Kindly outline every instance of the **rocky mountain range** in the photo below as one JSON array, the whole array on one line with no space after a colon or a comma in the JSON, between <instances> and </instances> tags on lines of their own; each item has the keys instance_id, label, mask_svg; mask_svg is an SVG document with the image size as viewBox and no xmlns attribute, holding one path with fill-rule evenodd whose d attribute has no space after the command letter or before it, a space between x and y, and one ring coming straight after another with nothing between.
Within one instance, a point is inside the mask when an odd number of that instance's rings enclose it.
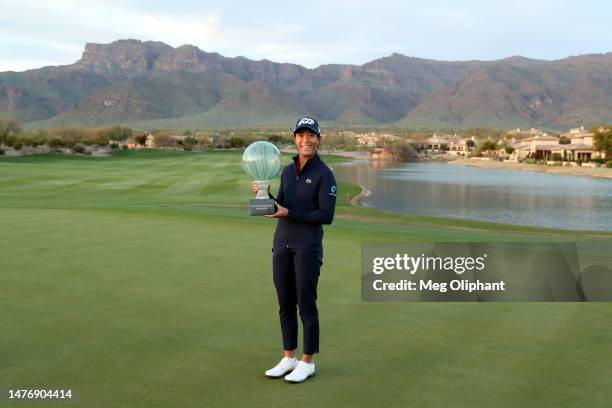
<instances>
[{"instance_id":1,"label":"rocky mountain range","mask_svg":"<svg viewBox=\"0 0 612 408\"><path fill-rule=\"evenodd\" d=\"M66 125L103 126L117 123L146 128L193 128L279 125L290 126L298 115L312 114L324 123L356 125L393 125L405 127L466 127L473 126L562 128L581 125L590 126L603 121L612 122L612 53L585 55L550 61L513 57L495 61L434 61L395 54L360 65L324 65L311 69L293 64L251 60L243 57L229 58L188 45L175 48L160 42L143 42L136 40L121 40L108 44L87 44L80 60L69 65L47 67L20 72L0 72L0 115L15 118L30 127L42 127Z\"/></svg>"}]
</instances>

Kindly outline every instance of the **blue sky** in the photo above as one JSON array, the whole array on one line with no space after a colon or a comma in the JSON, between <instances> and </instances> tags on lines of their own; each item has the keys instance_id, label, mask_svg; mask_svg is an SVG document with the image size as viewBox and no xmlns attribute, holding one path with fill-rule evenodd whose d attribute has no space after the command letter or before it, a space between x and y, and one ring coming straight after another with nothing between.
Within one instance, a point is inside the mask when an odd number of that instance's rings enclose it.
<instances>
[{"instance_id":1,"label":"blue sky","mask_svg":"<svg viewBox=\"0 0 612 408\"><path fill-rule=\"evenodd\" d=\"M305 2L270 1L262 2L229 0L214 2L201 1L109 0L103 2L83 0L23 1L0 0L0 71L25 69L73 63L80 57L86 42L105 43L128 38L161 41L173 46L192 44L203 50L233 57L241 55L256 60L265 58L279 62L290 62L312 67L329 63L359 64L397 52L409 56L442 60L491 60L517 55L541 59L559 59L572 55L612 52L612 2L600 1L529 0L497 2L480 0L454 1L351 1L317 0Z\"/></svg>"}]
</instances>

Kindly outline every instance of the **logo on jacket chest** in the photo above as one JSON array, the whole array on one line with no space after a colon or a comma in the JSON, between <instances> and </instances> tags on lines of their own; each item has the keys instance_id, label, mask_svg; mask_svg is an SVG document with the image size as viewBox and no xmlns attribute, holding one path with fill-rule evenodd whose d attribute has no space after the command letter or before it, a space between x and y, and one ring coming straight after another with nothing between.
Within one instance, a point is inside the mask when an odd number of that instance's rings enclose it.
<instances>
[{"instance_id":1,"label":"logo on jacket chest","mask_svg":"<svg viewBox=\"0 0 612 408\"><path fill-rule=\"evenodd\" d=\"M304 181L308 184L312 183L312 180L309 178L308 178Z\"/></svg>"}]
</instances>

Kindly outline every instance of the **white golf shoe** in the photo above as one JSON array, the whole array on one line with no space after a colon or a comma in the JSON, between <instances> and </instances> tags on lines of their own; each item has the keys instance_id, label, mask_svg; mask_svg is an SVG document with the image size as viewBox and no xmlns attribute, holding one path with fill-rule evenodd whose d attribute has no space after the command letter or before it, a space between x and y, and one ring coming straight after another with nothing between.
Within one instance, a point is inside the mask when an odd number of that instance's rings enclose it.
<instances>
[{"instance_id":1,"label":"white golf shoe","mask_svg":"<svg viewBox=\"0 0 612 408\"><path fill-rule=\"evenodd\" d=\"M293 371L289 374L284 377L287 382L294 383L299 383L305 381L306 379L315 375L315 366L314 362L308 363L302 361L298 361L297 365Z\"/></svg>"},{"instance_id":2,"label":"white golf shoe","mask_svg":"<svg viewBox=\"0 0 612 408\"><path fill-rule=\"evenodd\" d=\"M265 375L270 378L279 378L285 375L295 369L298 363L297 359L295 357L291 358L287 357L283 357L277 365L273 368L266 371Z\"/></svg>"}]
</instances>

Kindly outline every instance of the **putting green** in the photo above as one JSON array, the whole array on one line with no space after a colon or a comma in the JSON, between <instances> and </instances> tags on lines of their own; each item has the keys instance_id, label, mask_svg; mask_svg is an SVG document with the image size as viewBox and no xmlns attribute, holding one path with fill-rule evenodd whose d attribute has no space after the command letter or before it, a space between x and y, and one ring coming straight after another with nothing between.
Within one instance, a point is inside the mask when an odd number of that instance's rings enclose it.
<instances>
[{"instance_id":1,"label":"putting green","mask_svg":"<svg viewBox=\"0 0 612 408\"><path fill-rule=\"evenodd\" d=\"M355 194L357 187L341 182L336 220L325 231L325 257L319 285L319 305L321 320L321 354L316 356L317 376L298 386L264 378L263 372L278 361L281 343L276 300L271 274L271 244L275 221L248 216L249 181L240 167L240 151L194 153L153 151L118 152L107 158L58 156L0 157L0 388L73 389L75 401L48 403L44 406L114 407L303 406L499 406L608 406L612 397L612 310L609 303L364 303L360 296L360 244L365 241L486 241L567 240L598 244L612 241L611 233L569 232L428 217L400 216L346 206L344 193ZM24 406L4 399L0 406Z\"/></svg>"}]
</instances>

